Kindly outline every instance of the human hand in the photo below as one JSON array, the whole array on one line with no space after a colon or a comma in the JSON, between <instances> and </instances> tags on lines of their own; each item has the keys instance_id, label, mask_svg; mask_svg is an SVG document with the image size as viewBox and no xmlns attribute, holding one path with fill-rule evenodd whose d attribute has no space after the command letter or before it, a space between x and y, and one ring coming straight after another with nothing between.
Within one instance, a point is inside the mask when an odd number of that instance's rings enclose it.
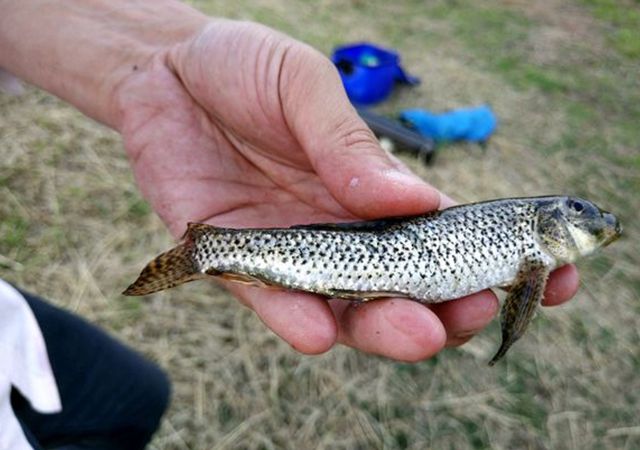
<instances>
[{"instance_id":1,"label":"human hand","mask_svg":"<svg viewBox=\"0 0 640 450\"><path fill-rule=\"evenodd\" d=\"M424 213L447 204L447 198L415 176L401 162L384 152L351 106L344 93L336 70L325 57L303 44L258 24L215 20L190 39L160 52L121 83L116 95L120 127L140 189L176 238L182 234L189 220L233 227L267 227ZM415 361L434 355L446 344L459 346L493 319L499 306L493 293L487 291L431 307L403 299L380 300L353 307L347 302L304 293L263 289L225 282L226 287L257 313L266 325L302 353L326 352L337 340L356 348L400 360ZM574 266L566 266L551 278L546 302L553 305L572 297L578 284Z\"/></svg>"}]
</instances>

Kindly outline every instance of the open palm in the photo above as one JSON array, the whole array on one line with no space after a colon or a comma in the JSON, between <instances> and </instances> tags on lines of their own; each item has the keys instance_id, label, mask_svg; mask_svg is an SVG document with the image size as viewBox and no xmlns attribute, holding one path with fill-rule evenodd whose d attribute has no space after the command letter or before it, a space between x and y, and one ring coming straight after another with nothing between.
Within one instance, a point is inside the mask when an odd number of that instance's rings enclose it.
<instances>
[{"instance_id":1,"label":"open palm","mask_svg":"<svg viewBox=\"0 0 640 450\"><path fill-rule=\"evenodd\" d=\"M133 73L121 86L117 98L121 114L120 125L140 189L176 238L183 233L189 221L208 222L219 226L264 227L422 213L440 206L440 194L379 148L375 138L353 110L341 87L339 77L329 61L311 48L257 24L216 20L192 39L156 56L146 67ZM418 360L438 352L447 342L452 345L463 343L493 318L498 304L492 293L484 292L430 309L417 303L399 299L375 301L354 309L345 301L329 301L311 294L263 289L228 283L227 287L248 306L252 308L271 329L297 349L308 354L326 351L337 340L360 349L403 360ZM557 303L572 296L578 278L571 266L550 281L549 303Z\"/></svg>"}]
</instances>

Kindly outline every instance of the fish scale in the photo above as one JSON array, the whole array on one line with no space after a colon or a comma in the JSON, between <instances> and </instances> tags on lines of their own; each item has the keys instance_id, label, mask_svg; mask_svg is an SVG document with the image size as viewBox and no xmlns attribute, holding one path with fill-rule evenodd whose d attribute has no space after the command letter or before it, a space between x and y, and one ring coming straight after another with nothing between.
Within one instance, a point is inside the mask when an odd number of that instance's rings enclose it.
<instances>
[{"instance_id":1,"label":"fish scale","mask_svg":"<svg viewBox=\"0 0 640 450\"><path fill-rule=\"evenodd\" d=\"M550 271L562 264L570 263L617 239L622 229L615 216L582 199L564 196L548 196L497 200L458 206L420 216L341 224L323 224L271 229L231 229L202 224L189 224L183 243L152 260L143 270L137 280L124 292L128 295L145 295L209 275L235 281L310 292L337 298L365 300L391 296L402 296L426 303L436 303L457 298L495 286L510 287L502 309L502 344L490 364L498 361L524 332L542 298Z\"/></svg>"},{"instance_id":2,"label":"fish scale","mask_svg":"<svg viewBox=\"0 0 640 450\"><path fill-rule=\"evenodd\" d=\"M201 272L238 273L288 288L339 296L346 292L351 298L361 293L363 299L391 293L426 302L437 302L470 294L494 285L508 283L516 276L520 259L528 255L540 258L550 265L555 263L535 239L533 229L535 222L531 206L522 201L508 200L499 204L452 208L442 213L413 218L400 225L394 225L383 231L345 231L338 234L334 231L298 228L263 230L247 230L221 229L216 233L204 234L196 239L194 257ZM490 261L491 271L487 270Z\"/></svg>"}]
</instances>

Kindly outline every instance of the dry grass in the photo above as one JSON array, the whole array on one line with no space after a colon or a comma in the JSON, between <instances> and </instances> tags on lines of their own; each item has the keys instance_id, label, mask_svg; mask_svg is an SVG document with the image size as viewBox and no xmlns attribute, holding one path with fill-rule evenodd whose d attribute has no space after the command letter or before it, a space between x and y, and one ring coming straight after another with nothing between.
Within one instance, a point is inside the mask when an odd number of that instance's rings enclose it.
<instances>
[{"instance_id":1,"label":"dry grass","mask_svg":"<svg viewBox=\"0 0 640 450\"><path fill-rule=\"evenodd\" d=\"M432 169L406 158L420 175L461 200L575 191L620 214L626 230L626 239L582 265L583 287L573 303L542 313L506 363L490 370L485 363L499 340L495 325L461 349L445 351L436 358L416 365L401 364L339 348L319 357L300 356L266 330L253 315L216 286L198 283L141 301L124 298L118 294L145 260L170 245L170 237L136 192L118 137L51 97L31 88L22 98L0 97L0 275L96 322L167 368L174 383L174 402L152 449L302 448L352 449L357 448L640 448L640 269L638 219L640 180L637 127L640 90L637 83L638 63L616 54L605 42L606 27L579 5L548 1L531 6L524 2L480 3L473 7L409 2L395 5L354 1L347 3L327 0L318 2L195 2L214 14L265 21L328 52L338 42L369 39L401 48L407 67L425 81L415 92L400 92L383 110L391 111L407 105L438 109L483 102L491 103L501 119L501 130L486 150L470 145L444 147ZM494 63L505 55L517 61L516 67Z\"/></svg>"}]
</instances>

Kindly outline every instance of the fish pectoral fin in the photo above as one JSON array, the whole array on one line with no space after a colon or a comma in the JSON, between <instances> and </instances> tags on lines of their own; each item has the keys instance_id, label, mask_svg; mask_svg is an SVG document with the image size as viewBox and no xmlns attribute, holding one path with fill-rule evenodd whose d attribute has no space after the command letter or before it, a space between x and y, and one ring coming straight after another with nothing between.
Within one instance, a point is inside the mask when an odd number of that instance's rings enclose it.
<instances>
[{"instance_id":1,"label":"fish pectoral fin","mask_svg":"<svg viewBox=\"0 0 640 450\"><path fill-rule=\"evenodd\" d=\"M528 260L522 264L514 281L509 289L509 293L502 308L501 315L502 342L498 351L488 364L492 366L506 354L509 349L524 333L533 316L538 305L541 302L549 273L549 269L541 262Z\"/></svg>"}]
</instances>

